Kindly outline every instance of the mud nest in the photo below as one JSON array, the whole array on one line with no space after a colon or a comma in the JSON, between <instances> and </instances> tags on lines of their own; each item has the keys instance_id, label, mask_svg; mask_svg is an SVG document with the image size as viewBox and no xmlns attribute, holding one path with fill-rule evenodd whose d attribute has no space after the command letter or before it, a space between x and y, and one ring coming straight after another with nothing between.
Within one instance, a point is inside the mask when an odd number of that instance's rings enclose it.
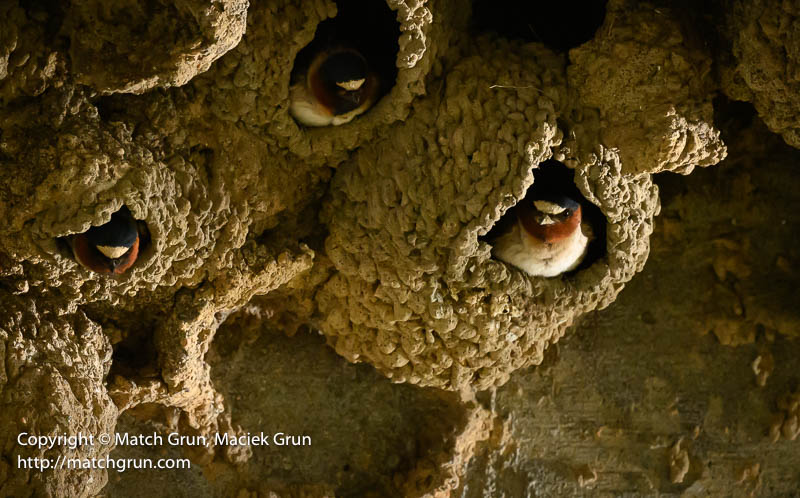
<instances>
[{"instance_id":1,"label":"mud nest","mask_svg":"<svg viewBox=\"0 0 800 498\"><path fill-rule=\"evenodd\" d=\"M692 47L691 26L669 8L614 0L584 19L569 37L500 29L519 12L476 2L476 12L491 11L479 21L456 3L389 0L385 4L326 1L248 3L240 0L106 3L87 0L60 4L12 2L0 7L0 225L0 298L6 311L0 329L0 348L12 357L0 379L4 410L15 431L48 424L60 430L112 428L119 413L146 405L176 413L175 429L197 433L231 430L225 400L214 386L206 356L218 327L245 306L261 310L262 319L292 334L301 326L320 331L337 353L352 362L367 362L393 380L449 390L479 390L504 383L513 371L536 363L578 317L611 304L626 282L644 267L659 199L650 175L662 171L686 172L719 162L727 152L713 124L713 100L718 88L755 102L759 112L771 113L780 99L758 85L750 40L733 38L726 60L712 47ZM534 185L537 167L556 160L603 223L597 249L578 270L555 278L533 277L493 256L488 234ZM313 46L324 46L344 30L380 74L382 86L373 106L345 126L304 128L289 115L292 70ZM66 239L109 221L124 206L149 229L149 243L130 270L115 278L94 273L77 263ZM101 472L87 489L71 478L56 492L49 477L29 475L30 482L53 493L96 492L106 483ZM798 16L790 7L777 13L764 7L776 19L762 28L763 44L780 51L782 19ZM792 143L796 125L777 113L773 125ZM5 431L4 459L17 458L11 432ZM13 493L19 480L4 477L0 489ZM798 95L787 81L781 99ZM551 14L567 25L572 11ZM46 385L47 398L25 385ZM729 64L712 71L716 59ZM742 22L732 15L731 31Z\"/></svg>"}]
</instances>

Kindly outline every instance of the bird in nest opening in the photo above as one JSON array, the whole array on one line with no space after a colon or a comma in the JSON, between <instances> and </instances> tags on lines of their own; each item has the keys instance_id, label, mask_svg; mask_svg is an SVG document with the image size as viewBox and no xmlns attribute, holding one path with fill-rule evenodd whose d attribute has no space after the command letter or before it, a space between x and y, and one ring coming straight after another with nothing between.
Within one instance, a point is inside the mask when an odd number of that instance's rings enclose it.
<instances>
[{"instance_id":1,"label":"bird in nest opening","mask_svg":"<svg viewBox=\"0 0 800 498\"><path fill-rule=\"evenodd\" d=\"M598 230L587 214L588 202L582 197L572 181L570 170L566 170L569 174L557 170L557 166L566 167L558 165L534 170L534 182L523 200L507 212L499 222L498 230L490 232L494 257L518 268L533 276L554 277L577 269L586 258Z\"/></svg>"},{"instance_id":2,"label":"bird in nest opening","mask_svg":"<svg viewBox=\"0 0 800 498\"><path fill-rule=\"evenodd\" d=\"M377 73L371 70L365 57L358 51L348 46L321 50L313 56L307 69L298 72L290 89L290 115L300 123L310 127L333 126L345 124L367 111L376 101L380 90L380 81Z\"/></svg>"},{"instance_id":3,"label":"bird in nest opening","mask_svg":"<svg viewBox=\"0 0 800 498\"><path fill-rule=\"evenodd\" d=\"M119 211L115 212L107 223L99 226L93 226L85 232L69 237L69 243L76 261L86 268L100 274L120 275L126 272L136 261L144 243L148 240L149 235L145 224L134 219L127 207L123 206Z\"/></svg>"}]
</instances>

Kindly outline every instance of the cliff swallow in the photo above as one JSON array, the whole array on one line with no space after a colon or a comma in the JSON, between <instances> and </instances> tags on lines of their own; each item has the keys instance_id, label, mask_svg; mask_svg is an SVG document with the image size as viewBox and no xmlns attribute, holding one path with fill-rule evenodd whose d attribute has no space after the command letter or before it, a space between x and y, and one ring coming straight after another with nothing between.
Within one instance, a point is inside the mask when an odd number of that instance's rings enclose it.
<instances>
[{"instance_id":1,"label":"cliff swallow","mask_svg":"<svg viewBox=\"0 0 800 498\"><path fill-rule=\"evenodd\" d=\"M532 276L553 277L575 269L587 254L589 242L593 236L591 225L583 219L581 206L575 199L556 193L535 191L514 207L516 219L512 226L493 241L493 254L499 259L521 269Z\"/></svg>"},{"instance_id":2,"label":"cliff swallow","mask_svg":"<svg viewBox=\"0 0 800 498\"><path fill-rule=\"evenodd\" d=\"M321 51L313 57L307 71L303 71L296 77L297 81L290 88L290 114L301 124L314 127L345 124L371 107L377 99L380 85L378 75L371 70L366 60L360 52L351 48L338 48Z\"/></svg>"},{"instance_id":3,"label":"cliff swallow","mask_svg":"<svg viewBox=\"0 0 800 498\"><path fill-rule=\"evenodd\" d=\"M70 239L70 243L75 259L83 266L97 273L118 275L122 274L134 264L138 256L140 247L140 233L142 229L127 208L124 207L112 215L110 221L102 225L92 227L84 233L73 235Z\"/></svg>"}]
</instances>

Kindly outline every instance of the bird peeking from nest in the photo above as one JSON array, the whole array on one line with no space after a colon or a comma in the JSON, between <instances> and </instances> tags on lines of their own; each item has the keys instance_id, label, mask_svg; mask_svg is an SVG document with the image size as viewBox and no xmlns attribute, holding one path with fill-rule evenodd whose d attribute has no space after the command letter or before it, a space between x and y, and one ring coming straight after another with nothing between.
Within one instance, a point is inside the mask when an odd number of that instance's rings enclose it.
<instances>
[{"instance_id":1,"label":"bird peeking from nest","mask_svg":"<svg viewBox=\"0 0 800 498\"><path fill-rule=\"evenodd\" d=\"M330 49L323 49L314 54L308 67L297 72L290 88L290 106L289 111L293 118L303 125L311 127L334 126L345 124L367 111L376 101L380 90L380 80L376 72L371 70L365 57L357 50L347 47L341 47Z\"/></svg>"},{"instance_id":2,"label":"bird peeking from nest","mask_svg":"<svg viewBox=\"0 0 800 498\"><path fill-rule=\"evenodd\" d=\"M119 211L115 212L107 223L99 226L93 226L85 232L71 236L68 240L76 261L86 268L99 274L119 275L123 274L136 262L143 244L149 240L149 233L144 222L140 222L134 219L127 207L123 206Z\"/></svg>"},{"instance_id":3,"label":"bird peeking from nest","mask_svg":"<svg viewBox=\"0 0 800 498\"><path fill-rule=\"evenodd\" d=\"M554 277L576 269L585 259L596 232L585 213L580 201L585 202L572 182L570 174L565 180L563 175L552 175L550 170L534 171L534 183L530 188L526 197L504 215L505 222L494 239L490 240L495 257L524 271L531 276Z\"/></svg>"}]
</instances>

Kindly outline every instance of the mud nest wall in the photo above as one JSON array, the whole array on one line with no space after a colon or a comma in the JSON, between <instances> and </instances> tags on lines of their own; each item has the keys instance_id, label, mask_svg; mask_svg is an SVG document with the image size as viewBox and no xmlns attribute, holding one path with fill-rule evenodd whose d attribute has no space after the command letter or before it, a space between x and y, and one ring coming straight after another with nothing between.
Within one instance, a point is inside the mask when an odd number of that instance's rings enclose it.
<instances>
[{"instance_id":1,"label":"mud nest wall","mask_svg":"<svg viewBox=\"0 0 800 498\"><path fill-rule=\"evenodd\" d=\"M4 445L0 489L7 494L93 495L103 488L107 476L15 471L17 433L34 428L52 433L112 431L121 412L165 420L164 426L190 435L243 430L230 422L230 407L213 382L207 355L220 325L247 312L292 336L300 327L318 330L342 358L371 365L394 381L467 393L504 384L514 370L542 362L544 353L582 314L608 306L645 263L659 199L651 174L664 171L684 173L722 161L727 152L713 121L713 99L720 93L752 102L770 127L797 148L796 81L782 75L796 60L797 12L785 2L738 3L714 32L716 44L696 42L704 22L666 6L611 0L573 45L503 29L503 16L515 16L513 4L496 24L478 23L462 2L389 0L384 7L397 43L378 44L393 73L385 92L370 110L344 126L306 129L289 116L290 82L295 59L322 23L358 6L358 2L151 1L147 2L4 2L0 9L0 251L0 347ZM533 277L493 257L485 236L526 194L538 165L550 159L569 167L576 187L604 216L602 251L577 272L558 278ZM115 278L93 273L74 261L68 239L106 221L123 206L148 227L149 242L129 271ZM441 455L404 473L406 493L419 495L455 487L452 480L473 450L457 437L433 445ZM448 399L456 434L481 434L482 410ZM250 455L210 448L190 454L197 462L246 462ZM570 12L553 12L552 18L569 26ZM766 50L786 57L753 57Z\"/></svg>"}]
</instances>

